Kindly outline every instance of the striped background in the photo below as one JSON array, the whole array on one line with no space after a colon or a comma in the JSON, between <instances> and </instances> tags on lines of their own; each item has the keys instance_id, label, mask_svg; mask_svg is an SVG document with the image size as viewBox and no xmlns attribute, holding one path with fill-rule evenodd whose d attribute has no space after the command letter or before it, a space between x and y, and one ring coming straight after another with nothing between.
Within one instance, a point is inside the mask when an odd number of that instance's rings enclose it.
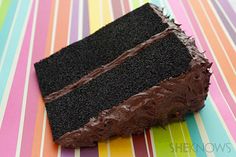
<instances>
[{"instance_id":1,"label":"striped background","mask_svg":"<svg viewBox=\"0 0 236 157\"><path fill-rule=\"evenodd\" d=\"M0 157L36 157L40 156L51 157L55 157L59 156L64 157L95 157L99 156L104 157L128 157L132 156L141 157L148 157L195 156L199 157L212 156L223 157L236 156L236 52L236 0L172 0L168 1L162 0L58 0L34 0L30 1L24 0L0 0ZM53 143L49 126L43 102L39 91L34 69L33 64L43 58L48 56L59 49L92 33L104 25L147 2L148 1L165 8L165 13L176 19L177 23L181 23L183 28L187 34L195 37L199 50L206 51L205 55L214 63L212 68L213 74L211 81L210 92L206 102L206 107L199 113L187 116L186 121L169 125L164 129L155 127L146 130L144 134L127 138L117 138L99 144L94 148L84 148L73 150L67 150L59 147ZM222 145L223 150L218 148Z\"/></svg>"}]
</instances>

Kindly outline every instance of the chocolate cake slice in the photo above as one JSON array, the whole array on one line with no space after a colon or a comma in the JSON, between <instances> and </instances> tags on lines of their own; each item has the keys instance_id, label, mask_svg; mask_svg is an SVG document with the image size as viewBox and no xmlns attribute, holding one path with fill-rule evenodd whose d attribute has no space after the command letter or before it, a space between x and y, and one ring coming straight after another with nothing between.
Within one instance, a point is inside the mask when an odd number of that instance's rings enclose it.
<instances>
[{"instance_id":1,"label":"chocolate cake slice","mask_svg":"<svg viewBox=\"0 0 236 157\"><path fill-rule=\"evenodd\" d=\"M156 125L163 126L168 123L176 121L183 120L185 115L188 113L199 111L204 105L204 100L206 99L209 85L210 75L209 69L211 65L207 59L198 51L192 38L186 36L177 24L163 15L162 11L155 6L148 3L108 25L104 27L90 36L67 47L61 50L55 54L35 64L35 67L40 87L45 103L54 141L64 147L74 148L84 146L91 146L95 145L97 141L104 140L114 136L125 136L142 132L146 128Z\"/></svg>"}]
</instances>

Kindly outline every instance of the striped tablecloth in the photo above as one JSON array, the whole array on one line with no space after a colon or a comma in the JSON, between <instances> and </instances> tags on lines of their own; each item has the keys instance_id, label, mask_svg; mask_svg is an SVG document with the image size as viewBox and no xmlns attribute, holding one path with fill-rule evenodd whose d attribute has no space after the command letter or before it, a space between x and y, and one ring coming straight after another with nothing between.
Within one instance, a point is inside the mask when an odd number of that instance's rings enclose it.
<instances>
[{"instance_id":1,"label":"striped tablecloth","mask_svg":"<svg viewBox=\"0 0 236 157\"><path fill-rule=\"evenodd\" d=\"M33 64L43 58L48 56L59 49L88 35L108 23L147 2L148 0L54 0L0 0L0 157L36 157L40 156L51 157L79 157L109 157L128 157L132 156L141 157L154 157L191 156L203 157L207 156L228 157L236 156L236 67L236 0L172 0L168 1L162 0L149 0L157 5L165 8L165 13L176 19L177 23L181 23L186 33L196 38L196 43L201 51L206 51L205 55L213 62L210 92L205 107L201 112L187 117L185 122L181 122L168 125L165 129L154 127L145 131L142 135L125 138L117 138L102 143L98 143L98 147L67 150L59 147L53 143L47 117L42 99L40 94Z\"/></svg>"}]
</instances>

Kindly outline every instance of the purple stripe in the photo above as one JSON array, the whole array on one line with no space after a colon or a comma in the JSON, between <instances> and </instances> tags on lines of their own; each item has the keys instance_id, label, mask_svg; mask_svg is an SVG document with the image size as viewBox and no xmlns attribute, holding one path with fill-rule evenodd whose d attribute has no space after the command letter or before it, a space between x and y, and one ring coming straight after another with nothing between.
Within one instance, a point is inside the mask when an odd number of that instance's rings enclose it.
<instances>
[{"instance_id":1,"label":"purple stripe","mask_svg":"<svg viewBox=\"0 0 236 157\"><path fill-rule=\"evenodd\" d=\"M73 0L72 16L71 22L71 26L70 30L71 28L70 35L70 43L72 43L78 40L78 24L79 8L79 1L77 0Z\"/></svg>"},{"instance_id":2,"label":"purple stripe","mask_svg":"<svg viewBox=\"0 0 236 157\"><path fill-rule=\"evenodd\" d=\"M88 147L84 148L86 147L80 149L80 157L98 157L98 147L96 146L94 147Z\"/></svg>"},{"instance_id":3,"label":"purple stripe","mask_svg":"<svg viewBox=\"0 0 236 157\"><path fill-rule=\"evenodd\" d=\"M229 0L219 0L219 2L227 15L230 19L232 23L234 26L235 28L236 26L236 17L235 19L236 15L234 11L228 1Z\"/></svg>"},{"instance_id":4,"label":"purple stripe","mask_svg":"<svg viewBox=\"0 0 236 157\"><path fill-rule=\"evenodd\" d=\"M74 149L71 149L61 148L61 157L74 157Z\"/></svg>"},{"instance_id":5,"label":"purple stripe","mask_svg":"<svg viewBox=\"0 0 236 157\"><path fill-rule=\"evenodd\" d=\"M89 35L90 33L89 18L88 5L88 1L86 0L84 2L83 10L84 8L83 13L83 37L85 37Z\"/></svg>"},{"instance_id":6,"label":"purple stripe","mask_svg":"<svg viewBox=\"0 0 236 157\"><path fill-rule=\"evenodd\" d=\"M214 61L213 55L211 54L215 52L211 52L204 37L203 36L199 27L197 26L199 25L196 21L192 12L190 6L189 6L187 1L182 1L183 4L188 14L190 20L194 27L194 29L203 48L204 49L206 50L206 53L205 53L207 57L210 61ZM216 64L213 64L212 67L212 69L216 78L222 92L222 93L226 99L227 102L234 113L235 113L234 107L236 106L236 105L229 92L222 77Z\"/></svg>"},{"instance_id":7,"label":"purple stripe","mask_svg":"<svg viewBox=\"0 0 236 157\"><path fill-rule=\"evenodd\" d=\"M39 4L38 12L37 16L36 25L35 35L33 49L33 54L32 61L30 67L30 74L28 91L25 116L23 133L21 149L21 155L19 156L29 157L31 156L32 144L33 144L34 130L33 132L35 126L37 111L39 99L41 97L34 68L34 63L39 61L39 60L43 58L45 50L46 45L47 33L49 27L48 27L50 19L50 16L44 16L46 15L50 15L51 3L51 1L43 0L41 0Z\"/></svg>"},{"instance_id":8,"label":"purple stripe","mask_svg":"<svg viewBox=\"0 0 236 157\"><path fill-rule=\"evenodd\" d=\"M211 1L213 5L216 10L218 15L219 15L221 19L223 24L229 33L229 34L232 39L235 45L236 43L236 33L235 32L230 25L228 21L224 15L221 10L218 6L215 1Z\"/></svg>"}]
</instances>

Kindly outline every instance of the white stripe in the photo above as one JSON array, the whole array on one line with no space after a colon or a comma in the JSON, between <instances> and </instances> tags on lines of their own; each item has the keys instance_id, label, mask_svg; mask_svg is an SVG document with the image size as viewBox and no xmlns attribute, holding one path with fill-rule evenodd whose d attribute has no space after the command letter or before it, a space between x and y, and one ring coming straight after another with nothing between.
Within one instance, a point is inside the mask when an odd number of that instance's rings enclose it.
<instances>
[{"instance_id":1,"label":"white stripe","mask_svg":"<svg viewBox=\"0 0 236 157\"><path fill-rule=\"evenodd\" d=\"M110 13L112 21L114 20L114 17L112 4L111 0L109 0L109 5Z\"/></svg>"},{"instance_id":2,"label":"white stripe","mask_svg":"<svg viewBox=\"0 0 236 157\"><path fill-rule=\"evenodd\" d=\"M218 35L218 34L215 29L215 28L212 23L211 18L210 19L206 11L204 6L203 5L201 1L199 1L200 6L206 16L207 20L210 22L210 25L214 33L219 44L223 50L224 53L229 63L231 68L232 68L234 75L236 75L236 70L232 63L230 58L229 58L228 54L225 49L225 48L222 43L219 36Z\"/></svg>"},{"instance_id":3,"label":"white stripe","mask_svg":"<svg viewBox=\"0 0 236 157\"><path fill-rule=\"evenodd\" d=\"M75 150L75 157L80 157L80 148L76 149Z\"/></svg>"},{"instance_id":4,"label":"white stripe","mask_svg":"<svg viewBox=\"0 0 236 157\"><path fill-rule=\"evenodd\" d=\"M0 0L0 8L2 5L3 0Z\"/></svg>"},{"instance_id":5,"label":"white stripe","mask_svg":"<svg viewBox=\"0 0 236 157\"><path fill-rule=\"evenodd\" d=\"M223 29L224 32L226 32L226 35L229 40L230 43L234 49L235 50L236 50L236 46L230 36L228 31L226 30L225 26L224 26L222 21L218 15L216 14L218 14L213 5L211 2L207 1L210 6L212 9L212 10L216 16L217 19L220 24L222 29ZM219 3L218 5L218 1L215 1L217 4L216 4L221 10L225 17L227 18L227 16L222 8L220 4ZM231 26L235 33L236 33L235 27L233 27ZM231 24L230 22L232 21L227 21Z\"/></svg>"},{"instance_id":6,"label":"white stripe","mask_svg":"<svg viewBox=\"0 0 236 157\"><path fill-rule=\"evenodd\" d=\"M132 4L132 0L128 0L129 6L130 6L130 10L131 12L134 8L134 6Z\"/></svg>"},{"instance_id":7,"label":"white stripe","mask_svg":"<svg viewBox=\"0 0 236 157\"><path fill-rule=\"evenodd\" d=\"M52 34L51 41L50 54L52 54L54 50L55 36L57 22L58 12L59 5L59 1L57 1L59 0L55 1L55 8L53 18ZM43 123L44 121L42 128L42 138L40 150L40 157L43 157L44 145L45 136L46 126L46 117L47 119L46 108L44 111L45 114L43 118Z\"/></svg>"},{"instance_id":8,"label":"white stripe","mask_svg":"<svg viewBox=\"0 0 236 157\"><path fill-rule=\"evenodd\" d=\"M100 0L100 29L104 24L103 11L103 0Z\"/></svg>"},{"instance_id":9,"label":"white stripe","mask_svg":"<svg viewBox=\"0 0 236 157\"><path fill-rule=\"evenodd\" d=\"M80 0L79 3L79 12L78 19L79 17L78 23L79 21L78 26L79 26L78 29L78 38L79 40L82 39L83 33L83 12L84 6L83 8L84 0Z\"/></svg>"},{"instance_id":10,"label":"white stripe","mask_svg":"<svg viewBox=\"0 0 236 157\"><path fill-rule=\"evenodd\" d=\"M131 145L132 155L133 157L137 156L135 154L134 146L132 138L132 135L129 136L131 137L129 137Z\"/></svg>"},{"instance_id":11,"label":"white stripe","mask_svg":"<svg viewBox=\"0 0 236 157\"><path fill-rule=\"evenodd\" d=\"M22 139L24 123L25 113L26 107L26 103L28 90L29 80L31 64L32 56L32 51L34 43L35 30L36 26L36 20L38 9L38 1L39 0L35 1L35 8L33 16L32 30L31 34L30 43L28 59L27 63L26 72L25 82L22 103L21 113L20 120L19 125L20 123L18 134L17 140L16 155L14 156L18 157L20 156L20 152ZM30 6L28 13L27 18L28 20L29 16L32 6L32 0L29 5L31 5Z\"/></svg>"},{"instance_id":12,"label":"white stripe","mask_svg":"<svg viewBox=\"0 0 236 157\"><path fill-rule=\"evenodd\" d=\"M149 147L147 139L146 130L144 130L144 132L145 144L147 151L147 153L148 157L150 157Z\"/></svg>"},{"instance_id":13,"label":"white stripe","mask_svg":"<svg viewBox=\"0 0 236 157\"><path fill-rule=\"evenodd\" d=\"M167 125L168 129L171 139L171 141L173 145L174 149L174 153L175 157L177 157L175 145L174 139L172 133L170 126L171 125Z\"/></svg>"},{"instance_id":14,"label":"white stripe","mask_svg":"<svg viewBox=\"0 0 236 157\"><path fill-rule=\"evenodd\" d=\"M191 143L187 143L186 139L185 134L182 127L182 122L179 122L180 127L181 131L184 141L184 143L190 144ZM188 156L190 157L190 154L188 149L187 153L188 151ZM191 150L190 149L190 151L191 151Z\"/></svg>"},{"instance_id":15,"label":"white stripe","mask_svg":"<svg viewBox=\"0 0 236 157\"><path fill-rule=\"evenodd\" d=\"M202 141L204 145L204 146L209 143L210 143L207 133L201 118L200 113L195 113L194 116L195 119L198 127L198 130L200 134ZM213 157L215 156L213 152L205 151L206 155L209 157ZM212 150L211 148L210 150Z\"/></svg>"},{"instance_id":16,"label":"white stripe","mask_svg":"<svg viewBox=\"0 0 236 157\"><path fill-rule=\"evenodd\" d=\"M30 11L32 4L31 2L30 5L30 6L26 15L27 16L25 22L19 39L19 43L17 47L15 55L13 61L10 71L9 75L4 92L2 97L0 109L0 128L1 128L5 112L11 87L14 77L15 72L17 65L18 60L21 50L22 44L24 39L24 35L26 31L27 24L29 17ZM13 22L8 39L7 38L7 43L4 50L3 54L3 58L6 56L8 49L10 45L10 39L12 35L13 29L14 28L15 28L16 21L17 15L18 15L22 4L22 0L18 3L18 4L17 8ZM2 63L1 66L2 68L3 64L4 59L3 59L1 63ZM1 68L0 69L1 71Z\"/></svg>"},{"instance_id":17,"label":"white stripe","mask_svg":"<svg viewBox=\"0 0 236 157\"><path fill-rule=\"evenodd\" d=\"M59 145L58 148L57 157L61 157L61 145Z\"/></svg>"},{"instance_id":18,"label":"white stripe","mask_svg":"<svg viewBox=\"0 0 236 157\"><path fill-rule=\"evenodd\" d=\"M154 142L154 137L153 130L151 127L150 132L150 136L151 144L153 152L153 156L156 157L156 150Z\"/></svg>"},{"instance_id":19,"label":"white stripe","mask_svg":"<svg viewBox=\"0 0 236 157\"><path fill-rule=\"evenodd\" d=\"M67 45L71 44L70 43L71 29L72 22L72 18L73 4L74 0L71 0L70 7L69 19L68 32L67 41Z\"/></svg>"},{"instance_id":20,"label":"white stripe","mask_svg":"<svg viewBox=\"0 0 236 157\"><path fill-rule=\"evenodd\" d=\"M110 140L108 138L107 143L107 147L108 153L108 157L111 157L110 146Z\"/></svg>"}]
</instances>

